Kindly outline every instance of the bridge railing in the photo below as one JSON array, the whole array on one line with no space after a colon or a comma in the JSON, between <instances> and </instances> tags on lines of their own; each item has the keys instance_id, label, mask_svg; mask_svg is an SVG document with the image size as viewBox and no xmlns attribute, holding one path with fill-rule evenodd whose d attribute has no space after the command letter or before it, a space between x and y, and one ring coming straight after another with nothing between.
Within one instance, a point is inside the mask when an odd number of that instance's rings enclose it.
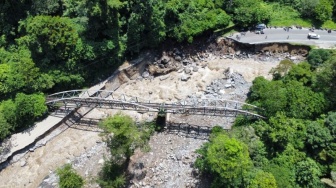
<instances>
[{"instance_id":1,"label":"bridge railing","mask_svg":"<svg viewBox=\"0 0 336 188\"><path fill-rule=\"evenodd\" d=\"M242 102L232 100L220 99L211 99L207 98L203 99L189 99L173 102L163 103L150 101L151 100L112 91L104 90L71 90L52 94L47 97L47 104L50 105L62 104L66 105L73 104L78 107L83 105L88 107L113 108L128 110L145 111L157 111L162 108L172 113L186 113L191 112L194 114L225 114L229 113L234 114L247 114L259 116L257 111L261 110L256 106Z\"/></svg>"}]
</instances>

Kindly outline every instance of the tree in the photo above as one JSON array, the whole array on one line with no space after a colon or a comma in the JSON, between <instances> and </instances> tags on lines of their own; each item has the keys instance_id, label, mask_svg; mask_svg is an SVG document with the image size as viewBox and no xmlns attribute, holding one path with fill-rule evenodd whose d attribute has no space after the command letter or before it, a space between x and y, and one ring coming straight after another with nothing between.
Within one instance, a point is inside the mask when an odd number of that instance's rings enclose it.
<instances>
[{"instance_id":1,"label":"tree","mask_svg":"<svg viewBox=\"0 0 336 188\"><path fill-rule=\"evenodd\" d=\"M242 142L248 146L249 155L253 163L254 167L259 168L260 168L268 163L267 154L266 148L260 137L256 135L256 131L255 131L254 127L248 125L244 125L239 127L235 127L230 131L229 135L233 137Z\"/></svg>"},{"instance_id":2,"label":"tree","mask_svg":"<svg viewBox=\"0 0 336 188\"><path fill-rule=\"evenodd\" d=\"M304 86L305 82L308 86L312 76L311 73L305 69L306 64L302 64L303 67L299 66L294 68L293 72L289 72L287 77L282 80L269 81L262 77L258 77L253 81L253 85L250 89L250 92L248 97L248 101L262 108L261 114L267 117L274 116L278 112L285 112L287 116L291 117L300 118L313 118L321 114L325 110L327 106L327 102L322 92L314 92L310 87ZM294 80L296 79L300 80L301 82Z\"/></svg>"},{"instance_id":3,"label":"tree","mask_svg":"<svg viewBox=\"0 0 336 188\"><path fill-rule=\"evenodd\" d=\"M3 101L1 102L0 107L0 113L2 113L4 118L9 125L10 125L12 130L16 130L14 129L18 126L17 119L18 117L16 113L16 106L13 100L9 99L10 100Z\"/></svg>"},{"instance_id":4,"label":"tree","mask_svg":"<svg viewBox=\"0 0 336 188\"><path fill-rule=\"evenodd\" d=\"M6 46L12 43L17 36L18 32L18 27L19 23L18 22L26 17L31 7L31 0L2 0L0 4L0 10L1 14L0 15L0 36L4 35L7 39L8 43L7 42Z\"/></svg>"},{"instance_id":5,"label":"tree","mask_svg":"<svg viewBox=\"0 0 336 188\"><path fill-rule=\"evenodd\" d=\"M297 183L296 179L296 175L295 166L298 162L303 160L306 158L305 153L301 152L296 149L290 144L288 144L283 152L279 152L276 157L272 159L269 165L268 165L264 167L264 171L272 173L275 179L276 179L277 187L300 187Z\"/></svg>"},{"instance_id":6,"label":"tree","mask_svg":"<svg viewBox=\"0 0 336 188\"><path fill-rule=\"evenodd\" d=\"M164 17L164 11L165 9L163 1L155 1L151 0L145 1L134 0L130 0L128 4L131 13L127 21L128 23L127 29L127 33L128 51L139 53L139 50L145 47L154 47L164 40L166 36L166 26L162 17ZM142 39L146 38L146 40Z\"/></svg>"},{"instance_id":7,"label":"tree","mask_svg":"<svg viewBox=\"0 0 336 188\"><path fill-rule=\"evenodd\" d=\"M302 17L311 18L313 18L315 14L315 11L314 11L319 2L319 0L301 0L297 1L294 2L297 2L295 6L297 10L299 10L300 13Z\"/></svg>"},{"instance_id":8,"label":"tree","mask_svg":"<svg viewBox=\"0 0 336 188\"><path fill-rule=\"evenodd\" d=\"M135 123L130 116L125 115L121 114L117 114L107 118L103 121L98 124L105 132L104 137L110 150L111 154L111 158L105 162L101 172L100 172L98 181L101 187L123 187L126 183L126 171L128 167L130 158L136 148L143 146L149 139L150 135L155 128L149 124L141 125L141 132Z\"/></svg>"},{"instance_id":9,"label":"tree","mask_svg":"<svg viewBox=\"0 0 336 188\"><path fill-rule=\"evenodd\" d=\"M319 2L316 6L314 10L315 14L315 19L323 23L324 22L331 19L333 10L333 2L329 0L319 0Z\"/></svg>"},{"instance_id":10,"label":"tree","mask_svg":"<svg viewBox=\"0 0 336 188\"><path fill-rule=\"evenodd\" d=\"M224 134L218 134L217 136L211 137L210 143L204 145L202 149L198 151L202 156L196 160L196 166L202 170L211 172L215 177L215 179L212 185L214 187L223 186L225 185L229 187L241 186L245 184L244 181L244 177L246 177L248 171L249 171L252 164L249 155L247 147L245 144L234 138L231 138Z\"/></svg>"},{"instance_id":11,"label":"tree","mask_svg":"<svg viewBox=\"0 0 336 188\"><path fill-rule=\"evenodd\" d=\"M45 104L45 98L43 94L37 94L27 95L22 93L18 93L15 98L15 105L16 123L20 129L21 128L27 126L31 126L36 119L40 117L46 112L47 108Z\"/></svg>"},{"instance_id":12,"label":"tree","mask_svg":"<svg viewBox=\"0 0 336 188\"><path fill-rule=\"evenodd\" d=\"M36 15L60 15L62 10L62 5L60 0L34 0L32 3L32 7L31 12Z\"/></svg>"},{"instance_id":13,"label":"tree","mask_svg":"<svg viewBox=\"0 0 336 188\"><path fill-rule=\"evenodd\" d=\"M300 186L296 185L295 178L295 174L294 170L290 167L272 163L265 167L265 170L269 171L274 177L275 178L277 187L281 188L282 187L298 187Z\"/></svg>"},{"instance_id":14,"label":"tree","mask_svg":"<svg viewBox=\"0 0 336 188\"><path fill-rule=\"evenodd\" d=\"M249 187L252 188L277 188L276 181L273 175L270 173L259 170L255 175L255 176L251 181Z\"/></svg>"},{"instance_id":15,"label":"tree","mask_svg":"<svg viewBox=\"0 0 336 188\"><path fill-rule=\"evenodd\" d=\"M71 165L72 164L68 164L63 167L64 168L60 168L57 170L57 174L59 177L59 184L60 188L80 188L84 186L84 181L82 177L75 172Z\"/></svg>"},{"instance_id":16,"label":"tree","mask_svg":"<svg viewBox=\"0 0 336 188\"><path fill-rule=\"evenodd\" d=\"M313 118L318 116L323 113L327 106L327 102L322 92L315 92L309 87L304 86L303 84L297 81L291 81L287 83L286 84L287 106L286 111L286 115L290 117L301 118Z\"/></svg>"},{"instance_id":17,"label":"tree","mask_svg":"<svg viewBox=\"0 0 336 188\"><path fill-rule=\"evenodd\" d=\"M248 101L262 109L259 113L264 116L269 117L275 115L277 112L286 110L285 109L288 104L288 99L286 93L286 89L284 88L284 84L281 80L275 81L269 81L267 80L263 77L257 77L253 82L253 84L250 90L248 98Z\"/></svg>"},{"instance_id":18,"label":"tree","mask_svg":"<svg viewBox=\"0 0 336 188\"><path fill-rule=\"evenodd\" d=\"M316 77L314 78L313 85L314 89L318 91L323 93L326 96L329 108L332 110L336 110L335 105L336 107L336 97L335 93L336 89L336 61L334 58L330 58L330 60L326 62L322 65L320 67L317 71L316 73Z\"/></svg>"},{"instance_id":19,"label":"tree","mask_svg":"<svg viewBox=\"0 0 336 188\"><path fill-rule=\"evenodd\" d=\"M124 160L129 158L133 153L133 152L137 146L139 139L140 141L141 136L133 120L128 116L121 114L117 114L112 117L109 117L100 123L99 125L104 131L108 133L106 136L108 145L111 151L113 157L117 161L123 162ZM109 136L111 132L114 136Z\"/></svg>"},{"instance_id":20,"label":"tree","mask_svg":"<svg viewBox=\"0 0 336 188\"><path fill-rule=\"evenodd\" d=\"M99 174L99 177L98 182L101 187L105 188L115 188L124 187L126 183L126 176L124 172L125 170L125 166L118 164L114 161L112 160L109 160L105 161L101 171Z\"/></svg>"},{"instance_id":21,"label":"tree","mask_svg":"<svg viewBox=\"0 0 336 188\"><path fill-rule=\"evenodd\" d=\"M326 148L333 139L333 138L328 128L324 126L324 122L319 121L315 121L310 123L307 125L307 136L306 145L310 152L308 153L314 154L318 154L321 150Z\"/></svg>"},{"instance_id":22,"label":"tree","mask_svg":"<svg viewBox=\"0 0 336 188\"><path fill-rule=\"evenodd\" d=\"M43 66L50 68L50 62L56 63L56 65L66 61L71 55L76 46L77 42L79 38L76 28L72 22L69 18L61 17L44 16L40 16L30 17L21 23L21 32L26 35L22 41L26 41L29 47L32 52L35 59L39 59L40 61L45 63ZM39 66L42 66L40 63Z\"/></svg>"},{"instance_id":23,"label":"tree","mask_svg":"<svg viewBox=\"0 0 336 188\"><path fill-rule=\"evenodd\" d=\"M269 21L270 17L270 11L267 9L266 4L259 0L235 0L237 1L232 1L234 2L233 9L233 19L236 24L242 27L246 27L253 26L259 23L266 23Z\"/></svg>"},{"instance_id":24,"label":"tree","mask_svg":"<svg viewBox=\"0 0 336 188\"><path fill-rule=\"evenodd\" d=\"M290 118L286 117L283 113L277 113L276 115L270 118L268 123L261 124L264 126L262 131L262 137L266 143L267 146L274 152L282 151L290 144L297 149L301 149L304 147L304 143L306 134L306 121L298 119ZM252 126L257 126L261 123L257 123ZM257 127L256 130L262 130Z\"/></svg>"},{"instance_id":25,"label":"tree","mask_svg":"<svg viewBox=\"0 0 336 188\"><path fill-rule=\"evenodd\" d=\"M284 76L287 74L294 64L291 60L287 59L280 61L279 65L276 67L271 69L270 73L272 73L273 79L274 80L279 80Z\"/></svg>"},{"instance_id":26,"label":"tree","mask_svg":"<svg viewBox=\"0 0 336 188\"><path fill-rule=\"evenodd\" d=\"M311 50L310 50L308 55L307 58L308 63L315 69L321 65L331 57L332 55L330 50L322 49L313 49Z\"/></svg>"},{"instance_id":27,"label":"tree","mask_svg":"<svg viewBox=\"0 0 336 188\"><path fill-rule=\"evenodd\" d=\"M167 28L169 29L168 36L172 37L178 40L179 42L187 40L188 42L192 42L194 37L212 29L223 28L228 25L230 20L230 16L225 13L222 9L216 8L213 1L207 1L203 0L195 1L189 0L185 1L175 0L169 0L166 5L166 14L165 16Z\"/></svg>"},{"instance_id":28,"label":"tree","mask_svg":"<svg viewBox=\"0 0 336 188\"><path fill-rule=\"evenodd\" d=\"M297 65L293 65L289 72L286 74L284 78L283 78L285 82L295 80L302 83L305 86L311 86L313 77L314 75L312 71L311 72L311 67L309 63L305 62L302 62Z\"/></svg>"},{"instance_id":29,"label":"tree","mask_svg":"<svg viewBox=\"0 0 336 188\"><path fill-rule=\"evenodd\" d=\"M31 93L35 92L44 91L51 88L54 84L50 75L46 74L41 74L40 69L36 67L31 57L30 51L25 48L20 48L11 51L1 50L0 54L1 58L0 62L0 92L1 96L0 98L4 99L14 97L17 92L22 92Z\"/></svg>"},{"instance_id":30,"label":"tree","mask_svg":"<svg viewBox=\"0 0 336 188\"><path fill-rule=\"evenodd\" d=\"M326 118L325 117L325 122L324 122L326 127L329 129L330 133L333 137L334 141L336 141L336 112L330 112Z\"/></svg>"},{"instance_id":31,"label":"tree","mask_svg":"<svg viewBox=\"0 0 336 188\"><path fill-rule=\"evenodd\" d=\"M13 128L7 121L4 116L2 112L0 110L0 141L1 143L3 139L5 139L9 134L10 136L11 131Z\"/></svg>"},{"instance_id":32,"label":"tree","mask_svg":"<svg viewBox=\"0 0 336 188\"><path fill-rule=\"evenodd\" d=\"M324 187L321 185L320 178L319 178L322 174L320 169L318 166L315 161L309 158L307 158L304 160L299 162L295 165L296 167L296 180L299 185L303 185L304 187L309 188Z\"/></svg>"}]
</instances>

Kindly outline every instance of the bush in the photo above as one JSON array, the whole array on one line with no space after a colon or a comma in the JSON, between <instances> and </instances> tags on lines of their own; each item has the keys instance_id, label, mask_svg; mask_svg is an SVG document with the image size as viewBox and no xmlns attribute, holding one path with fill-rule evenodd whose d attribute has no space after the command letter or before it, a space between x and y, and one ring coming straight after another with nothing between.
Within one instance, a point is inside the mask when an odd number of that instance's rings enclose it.
<instances>
[{"instance_id":1,"label":"bush","mask_svg":"<svg viewBox=\"0 0 336 188\"><path fill-rule=\"evenodd\" d=\"M124 187L126 183L126 173L129 161L131 156L136 148L142 148L147 147L144 149L149 150L148 141L155 128L155 124L153 122L143 123L138 125L134 122L130 116L124 115L119 113L111 117L108 117L99 124L100 127L105 130L105 134L103 135L106 141L111 153L111 158L106 161L99 175L98 182L101 187L106 187L113 188Z\"/></svg>"},{"instance_id":2,"label":"bush","mask_svg":"<svg viewBox=\"0 0 336 188\"><path fill-rule=\"evenodd\" d=\"M331 54L329 50L321 49L315 49L310 51L308 56L307 59L309 64L314 68L316 68L322 64L331 57Z\"/></svg>"},{"instance_id":3,"label":"bush","mask_svg":"<svg viewBox=\"0 0 336 188\"><path fill-rule=\"evenodd\" d=\"M78 188L83 187L84 183L84 182L83 178L74 171L70 163L64 166L64 167L57 170L57 174L59 177L59 184L60 188Z\"/></svg>"},{"instance_id":4,"label":"bush","mask_svg":"<svg viewBox=\"0 0 336 188\"><path fill-rule=\"evenodd\" d=\"M105 187L113 188L124 187L126 183L125 173L127 166L127 164L126 163L122 164L118 164L116 163L112 160L109 160L105 162L99 176L98 182L100 186L104 188Z\"/></svg>"}]
</instances>

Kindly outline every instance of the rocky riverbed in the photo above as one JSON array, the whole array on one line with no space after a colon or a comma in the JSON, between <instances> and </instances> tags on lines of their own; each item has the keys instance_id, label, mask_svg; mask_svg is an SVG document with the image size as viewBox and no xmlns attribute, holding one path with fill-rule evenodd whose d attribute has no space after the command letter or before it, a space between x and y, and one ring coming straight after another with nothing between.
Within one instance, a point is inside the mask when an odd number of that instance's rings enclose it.
<instances>
[{"instance_id":1,"label":"rocky riverbed","mask_svg":"<svg viewBox=\"0 0 336 188\"><path fill-rule=\"evenodd\" d=\"M244 101L249 88L253 79L258 76L263 76L270 78L269 71L278 64L279 60L287 58L297 61L303 60L302 56L288 52L275 53L271 52L261 52L239 51L227 45L201 44L198 49L185 47L178 47L158 53L145 56L137 60L142 62L136 67L123 71L114 79L108 82L105 86L106 90L114 89L118 92L149 99L156 102L172 102L182 100L191 100L205 98L220 98ZM96 126L78 123L70 126L66 125L60 127L59 133L32 150L24 154L13 163L0 172L0 177L5 187L57 187L57 178L54 171L66 163L72 163L75 169L86 179L87 187L98 187L94 180L104 161L104 156L108 155L106 148L99 135L100 130ZM215 125L219 125L229 130L234 119L217 117L199 116L170 115L169 121L179 123L186 123L201 126L203 132L199 133L168 129L161 133L157 133L151 138L150 143L151 150L146 154L138 150L132 158L129 168L130 173L134 175L130 183L130 187L209 187L208 181L200 179L198 172L192 167L197 156L195 152L207 139L208 130ZM155 119L156 113L141 113L127 111L123 112L131 116L137 121L149 121ZM115 114L117 110L92 109L85 117L100 118Z\"/></svg>"}]
</instances>

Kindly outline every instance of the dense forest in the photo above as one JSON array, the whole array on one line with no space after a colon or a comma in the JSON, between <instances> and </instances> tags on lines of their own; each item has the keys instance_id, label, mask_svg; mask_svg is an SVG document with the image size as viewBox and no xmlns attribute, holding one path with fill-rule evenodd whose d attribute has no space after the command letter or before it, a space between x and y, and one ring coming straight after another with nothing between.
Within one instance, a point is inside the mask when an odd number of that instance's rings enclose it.
<instances>
[{"instance_id":1,"label":"dense forest","mask_svg":"<svg viewBox=\"0 0 336 188\"><path fill-rule=\"evenodd\" d=\"M336 60L336 51L319 49L310 51L306 62L295 64L288 60L281 61L279 65L271 71L273 75L273 80L267 80L263 77L257 77L253 82L248 98L248 102L261 107L260 114L267 118L258 120L241 117L237 119L232 130L228 132L224 131L219 127L213 129L211 134L210 141L199 150L201 157L197 159L196 166L205 174L210 174L213 179L213 187L251 187L255 188L286 187L302 187L313 188L335 186L336 178Z\"/></svg>"},{"instance_id":2,"label":"dense forest","mask_svg":"<svg viewBox=\"0 0 336 188\"><path fill-rule=\"evenodd\" d=\"M1 0L0 6L0 142L12 133L32 125L36 120L46 115L45 94L65 90L86 87L105 78L126 59L136 57L142 50L156 48L165 41L184 42L192 43L194 39L207 33L222 32L251 27L259 23L275 26L285 26L298 25L306 27L312 26L335 29L336 1L329 0L192 0L18 0ZM201 156L197 162L197 167L206 174L211 174L214 187L298 187L323 187L320 178L336 179L336 94L336 52L327 50L314 50L309 53L307 61L296 65L286 60L280 63L278 67L272 70L273 80L269 81L261 77L255 78L247 101L260 107L260 113L267 118L259 121L240 118L230 133L225 133L218 129L214 129L209 143L199 150Z\"/></svg>"}]
</instances>

